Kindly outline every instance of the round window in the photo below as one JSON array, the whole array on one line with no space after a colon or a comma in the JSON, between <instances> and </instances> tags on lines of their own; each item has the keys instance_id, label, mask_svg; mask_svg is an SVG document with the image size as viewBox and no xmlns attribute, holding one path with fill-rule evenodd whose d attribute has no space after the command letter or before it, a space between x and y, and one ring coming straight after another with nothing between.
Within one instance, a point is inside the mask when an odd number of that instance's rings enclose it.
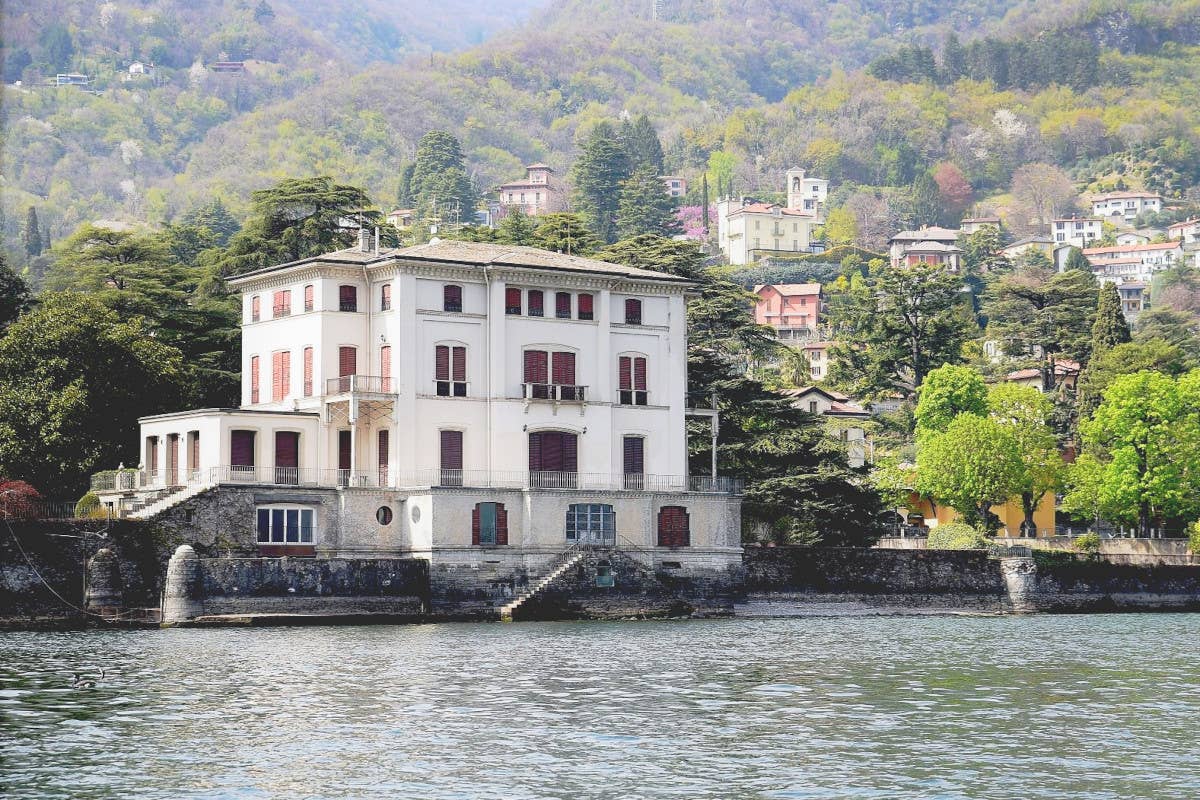
<instances>
[{"instance_id":1,"label":"round window","mask_svg":"<svg viewBox=\"0 0 1200 800\"><path fill-rule=\"evenodd\" d=\"M380 525L387 525L391 523L393 518L393 513L391 508L387 506L381 506L376 513L376 518Z\"/></svg>"},{"instance_id":2,"label":"round window","mask_svg":"<svg viewBox=\"0 0 1200 800\"><path fill-rule=\"evenodd\" d=\"M414 505L411 510L411 518L413 523L418 523L421 518L421 512L419 506Z\"/></svg>"}]
</instances>

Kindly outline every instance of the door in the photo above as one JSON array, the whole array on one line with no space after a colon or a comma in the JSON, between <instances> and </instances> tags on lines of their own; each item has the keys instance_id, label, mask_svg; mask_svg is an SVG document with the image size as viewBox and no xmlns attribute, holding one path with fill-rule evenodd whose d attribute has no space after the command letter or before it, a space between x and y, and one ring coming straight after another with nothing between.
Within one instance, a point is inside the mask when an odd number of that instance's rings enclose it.
<instances>
[{"instance_id":1,"label":"door","mask_svg":"<svg viewBox=\"0 0 1200 800\"><path fill-rule=\"evenodd\" d=\"M276 431L275 436L275 453L274 460L275 468L274 483L294 485L299 483L298 468L299 432Z\"/></svg>"},{"instance_id":2,"label":"door","mask_svg":"<svg viewBox=\"0 0 1200 800\"><path fill-rule=\"evenodd\" d=\"M529 473L530 486L536 488L577 488L577 439L574 433L555 431L529 433Z\"/></svg>"},{"instance_id":3,"label":"door","mask_svg":"<svg viewBox=\"0 0 1200 800\"><path fill-rule=\"evenodd\" d=\"M179 446L180 438L179 434L170 434L168 437L168 450L167 454L168 464L168 486L176 486L180 485L179 476Z\"/></svg>"},{"instance_id":4,"label":"door","mask_svg":"<svg viewBox=\"0 0 1200 800\"><path fill-rule=\"evenodd\" d=\"M338 392L345 392L351 391L353 381L353 377L357 372L357 351L355 347L347 346L339 347L339 371Z\"/></svg>"},{"instance_id":5,"label":"door","mask_svg":"<svg viewBox=\"0 0 1200 800\"><path fill-rule=\"evenodd\" d=\"M441 430L440 435L440 486L463 486L463 436L462 431L452 430Z\"/></svg>"},{"instance_id":6,"label":"door","mask_svg":"<svg viewBox=\"0 0 1200 800\"><path fill-rule=\"evenodd\" d=\"M230 434L230 453L231 475L235 479L239 477L248 480L253 480L255 472L255 431L233 430Z\"/></svg>"},{"instance_id":7,"label":"door","mask_svg":"<svg viewBox=\"0 0 1200 800\"><path fill-rule=\"evenodd\" d=\"M338 430L338 481L339 485L344 486L349 485L352 460L352 436L350 430Z\"/></svg>"},{"instance_id":8,"label":"door","mask_svg":"<svg viewBox=\"0 0 1200 800\"><path fill-rule=\"evenodd\" d=\"M624 436L623 441L623 457L624 489L640 490L644 488L644 438L639 436Z\"/></svg>"}]
</instances>

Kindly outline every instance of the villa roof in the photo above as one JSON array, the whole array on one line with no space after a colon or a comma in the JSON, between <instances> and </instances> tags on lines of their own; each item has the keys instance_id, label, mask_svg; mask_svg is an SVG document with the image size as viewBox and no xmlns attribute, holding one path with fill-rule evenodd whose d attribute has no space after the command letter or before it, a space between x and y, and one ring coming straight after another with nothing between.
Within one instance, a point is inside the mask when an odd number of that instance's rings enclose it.
<instances>
[{"instance_id":1,"label":"villa roof","mask_svg":"<svg viewBox=\"0 0 1200 800\"><path fill-rule=\"evenodd\" d=\"M1067 359L1055 361L1054 370L1056 376L1066 376L1075 375L1080 372L1080 363ZM1010 372L1005 379L1009 381L1036 378L1041 376L1041 372L1040 368L1034 367Z\"/></svg>"},{"instance_id":2,"label":"villa roof","mask_svg":"<svg viewBox=\"0 0 1200 800\"><path fill-rule=\"evenodd\" d=\"M1183 246L1176 240L1174 241L1155 244L1138 244L1110 247L1088 248L1084 249L1083 253L1088 256L1138 252L1145 251L1154 251L1179 249Z\"/></svg>"},{"instance_id":3,"label":"villa roof","mask_svg":"<svg viewBox=\"0 0 1200 800\"><path fill-rule=\"evenodd\" d=\"M925 227L918 230L901 231L893 236L891 241L957 241L960 230L934 226L932 227Z\"/></svg>"},{"instance_id":4,"label":"villa roof","mask_svg":"<svg viewBox=\"0 0 1200 800\"><path fill-rule=\"evenodd\" d=\"M787 296L813 295L821 292L821 283L804 283L802 284L764 284L754 286L753 292L758 293L761 289L769 287L775 289L780 295Z\"/></svg>"},{"instance_id":5,"label":"villa roof","mask_svg":"<svg viewBox=\"0 0 1200 800\"><path fill-rule=\"evenodd\" d=\"M1091 202L1102 202L1115 199L1157 198L1161 199L1161 195L1152 192L1136 191L1119 191L1095 196Z\"/></svg>"},{"instance_id":6,"label":"villa roof","mask_svg":"<svg viewBox=\"0 0 1200 800\"><path fill-rule=\"evenodd\" d=\"M750 213L773 214L776 209L784 216L796 216L810 218L814 218L814 214L795 209L786 208L778 204L764 203L749 203L732 208L728 213L726 217L741 213Z\"/></svg>"},{"instance_id":7,"label":"villa roof","mask_svg":"<svg viewBox=\"0 0 1200 800\"><path fill-rule=\"evenodd\" d=\"M870 416L870 412L852 400L845 394L815 386L809 386L785 392L787 396L799 400L811 394L816 393L822 395L830 401L830 409L825 414L837 416L859 417L866 418Z\"/></svg>"},{"instance_id":8,"label":"villa roof","mask_svg":"<svg viewBox=\"0 0 1200 800\"><path fill-rule=\"evenodd\" d=\"M919 252L923 251L928 252L962 252L962 250L955 245L929 240L924 240L908 246L905 249L906 253Z\"/></svg>"}]
</instances>

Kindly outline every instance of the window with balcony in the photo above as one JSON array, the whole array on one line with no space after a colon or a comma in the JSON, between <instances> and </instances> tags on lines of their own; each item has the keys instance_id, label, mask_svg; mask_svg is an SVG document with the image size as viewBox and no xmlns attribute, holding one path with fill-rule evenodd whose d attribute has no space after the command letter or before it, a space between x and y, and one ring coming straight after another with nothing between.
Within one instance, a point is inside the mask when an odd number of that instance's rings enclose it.
<instances>
[{"instance_id":1,"label":"window with balcony","mask_svg":"<svg viewBox=\"0 0 1200 800\"><path fill-rule=\"evenodd\" d=\"M259 401L259 381L260 375L259 360L259 356L255 355L250 357L250 404L257 404Z\"/></svg>"},{"instance_id":2,"label":"window with balcony","mask_svg":"<svg viewBox=\"0 0 1200 800\"><path fill-rule=\"evenodd\" d=\"M455 345L436 345L435 350L435 392L437 396L450 397L467 397L467 386L466 347Z\"/></svg>"},{"instance_id":3,"label":"window with balcony","mask_svg":"<svg viewBox=\"0 0 1200 800\"><path fill-rule=\"evenodd\" d=\"M576 359L574 351L558 351L526 350L524 354L523 373L523 395L525 399L546 399L570 401L584 401L584 387L576 384Z\"/></svg>"},{"instance_id":4,"label":"window with balcony","mask_svg":"<svg viewBox=\"0 0 1200 800\"><path fill-rule=\"evenodd\" d=\"M629 298L625 300L625 324L630 325L642 325L642 302L638 299Z\"/></svg>"},{"instance_id":5,"label":"window with balcony","mask_svg":"<svg viewBox=\"0 0 1200 800\"><path fill-rule=\"evenodd\" d=\"M439 434L440 444L440 468L439 484L443 486L463 486L463 432L459 430L441 430Z\"/></svg>"},{"instance_id":6,"label":"window with balcony","mask_svg":"<svg viewBox=\"0 0 1200 800\"><path fill-rule=\"evenodd\" d=\"M379 353L380 373L380 391L384 393L390 393L393 391L391 374L392 370L392 349L390 345L381 345Z\"/></svg>"},{"instance_id":7,"label":"window with balcony","mask_svg":"<svg viewBox=\"0 0 1200 800\"><path fill-rule=\"evenodd\" d=\"M303 287L303 292L304 312L310 312L314 310L315 300L315 293L314 286L310 284Z\"/></svg>"},{"instance_id":8,"label":"window with balcony","mask_svg":"<svg viewBox=\"0 0 1200 800\"><path fill-rule=\"evenodd\" d=\"M583 320L594 320L594 298L592 294L586 293L582 293L577 296L577 307L578 319Z\"/></svg>"},{"instance_id":9,"label":"window with balcony","mask_svg":"<svg viewBox=\"0 0 1200 800\"><path fill-rule=\"evenodd\" d=\"M528 290L528 315L532 317L540 317L544 316L544 293L540 290Z\"/></svg>"},{"instance_id":10,"label":"window with balcony","mask_svg":"<svg viewBox=\"0 0 1200 800\"><path fill-rule=\"evenodd\" d=\"M357 287L350 285L341 285L339 288L339 311L344 312L357 312Z\"/></svg>"},{"instance_id":11,"label":"window with balcony","mask_svg":"<svg viewBox=\"0 0 1200 800\"><path fill-rule=\"evenodd\" d=\"M522 312L522 291L518 288L506 288L505 293L505 313L508 315L520 315Z\"/></svg>"},{"instance_id":12,"label":"window with balcony","mask_svg":"<svg viewBox=\"0 0 1200 800\"><path fill-rule=\"evenodd\" d=\"M291 290L280 290L273 293L273 303L272 314L273 318L277 318L290 316L291 312Z\"/></svg>"},{"instance_id":13,"label":"window with balcony","mask_svg":"<svg viewBox=\"0 0 1200 800\"><path fill-rule=\"evenodd\" d=\"M502 546L508 544L508 525L507 512L503 503L487 502L476 503L472 513L472 545L479 546Z\"/></svg>"},{"instance_id":14,"label":"window with balcony","mask_svg":"<svg viewBox=\"0 0 1200 800\"><path fill-rule=\"evenodd\" d=\"M618 357L618 402L623 405L648 405L647 376L647 368L646 357L626 355Z\"/></svg>"},{"instance_id":15,"label":"window with balcony","mask_svg":"<svg viewBox=\"0 0 1200 800\"><path fill-rule=\"evenodd\" d=\"M256 295L251 298L251 322L256 322L260 321L261 315L261 298Z\"/></svg>"},{"instance_id":16,"label":"window with balcony","mask_svg":"<svg viewBox=\"0 0 1200 800\"><path fill-rule=\"evenodd\" d=\"M640 490L644 488L644 450L645 438L641 436L630 436L622 437L622 450L624 489Z\"/></svg>"},{"instance_id":17,"label":"window with balcony","mask_svg":"<svg viewBox=\"0 0 1200 800\"><path fill-rule=\"evenodd\" d=\"M571 319L571 295L567 292L557 292L555 295L555 316L559 319Z\"/></svg>"},{"instance_id":18,"label":"window with balcony","mask_svg":"<svg viewBox=\"0 0 1200 800\"><path fill-rule=\"evenodd\" d=\"M575 433L560 431L540 431L528 433L528 457L530 486L536 488L576 488L578 463L577 448L577 437Z\"/></svg>"},{"instance_id":19,"label":"window with balcony","mask_svg":"<svg viewBox=\"0 0 1200 800\"><path fill-rule=\"evenodd\" d=\"M392 301L391 292L392 288L391 284L383 284L380 289L380 311L389 311L392 307Z\"/></svg>"},{"instance_id":20,"label":"window with balcony","mask_svg":"<svg viewBox=\"0 0 1200 800\"><path fill-rule=\"evenodd\" d=\"M443 310L447 312L461 312L463 308L462 287L457 285L445 285L443 292Z\"/></svg>"}]
</instances>

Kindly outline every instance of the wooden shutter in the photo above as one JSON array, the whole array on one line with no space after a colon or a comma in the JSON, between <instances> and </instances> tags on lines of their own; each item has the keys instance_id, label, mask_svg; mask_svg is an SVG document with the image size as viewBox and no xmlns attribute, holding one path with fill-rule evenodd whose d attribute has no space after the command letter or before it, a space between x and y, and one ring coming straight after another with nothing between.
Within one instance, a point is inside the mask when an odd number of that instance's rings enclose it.
<instances>
[{"instance_id":1,"label":"wooden shutter","mask_svg":"<svg viewBox=\"0 0 1200 800\"><path fill-rule=\"evenodd\" d=\"M390 345L384 345L380 347L380 365L381 387L381 392L391 392L392 353L392 349Z\"/></svg>"},{"instance_id":2,"label":"wooden shutter","mask_svg":"<svg viewBox=\"0 0 1200 800\"><path fill-rule=\"evenodd\" d=\"M349 346L339 347L339 377L344 377L357 374L357 351L355 347Z\"/></svg>"},{"instance_id":3,"label":"wooden shutter","mask_svg":"<svg viewBox=\"0 0 1200 800\"><path fill-rule=\"evenodd\" d=\"M347 430L340 430L338 433L338 470L347 470L351 469L352 455L352 438L351 431Z\"/></svg>"},{"instance_id":4,"label":"wooden shutter","mask_svg":"<svg viewBox=\"0 0 1200 800\"><path fill-rule=\"evenodd\" d=\"M472 510L471 544L478 547L481 543L481 511L480 504L477 503Z\"/></svg>"},{"instance_id":5,"label":"wooden shutter","mask_svg":"<svg viewBox=\"0 0 1200 800\"><path fill-rule=\"evenodd\" d=\"M540 290L529 290L528 295L528 311L530 316L544 316L543 292Z\"/></svg>"},{"instance_id":6,"label":"wooden shutter","mask_svg":"<svg viewBox=\"0 0 1200 800\"><path fill-rule=\"evenodd\" d=\"M506 288L505 293L506 314L520 314L522 307L522 291L518 288Z\"/></svg>"},{"instance_id":7,"label":"wooden shutter","mask_svg":"<svg viewBox=\"0 0 1200 800\"><path fill-rule=\"evenodd\" d=\"M466 382L466 348L461 346L457 346L452 348L452 380L458 382Z\"/></svg>"},{"instance_id":8,"label":"wooden shutter","mask_svg":"<svg viewBox=\"0 0 1200 800\"><path fill-rule=\"evenodd\" d=\"M541 470L548 472L563 472L562 445L562 434L557 432L543 432L542 437L542 447Z\"/></svg>"},{"instance_id":9,"label":"wooden shutter","mask_svg":"<svg viewBox=\"0 0 1200 800\"><path fill-rule=\"evenodd\" d=\"M665 547L689 546L690 542L690 536L688 514L686 508L679 506L663 506L660 510L658 518L658 546Z\"/></svg>"},{"instance_id":10,"label":"wooden shutter","mask_svg":"<svg viewBox=\"0 0 1200 800\"><path fill-rule=\"evenodd\" d=\"M642 357L637 357L633 359L633 388L638 391L645 391L647 387L647 380L646 359Z\"/></svg>"},{"instance_id":11,"label":"wooden shutter","mask_svg":"<svg viewBox=\"0 0 1200 800\"><path fill-rule=\"evenodd\" d=\"M571 295L567 292L557 292L555 296L556 313L556 317L560 319L569 319L571 316Z\"/></svg>"},{"instance_id":12,"label":"wooden shutter","mask_svg":"<svg viewBox=\"0 0 1200 800\"><path fill-rule=\"evenodd\" d=\"M290 290L281 290L275 292L273 296L273 316L278 317L290 315Z\"/></svg>"},{"instance_id":13,"label":"wooden shutter","mask_svg":"<svg viewBox=\"0 0 1200 800\"><path fill-rule=\"evenodd\" d=\"M438 345L435 349L435 380L442 381L450 381L450 346Z\"/></svg>"},{"instance_id":14,"label":"wooden shutter","mask_svg":"<svg viewBox=\"0 0 1200 800\"><path fill-rule=\"evenodd\" d=\"M314 286L310 284L305 286L303 290L304 306L304 310L307 312L314 310Z\"/></svg>"},{"instance_id":15,"label":"wooden shutter","mask_svg":"<svg viewBox=\"0 0 1200 800\"><path fill-rule=\"evenodd\" d=\"M562 471L572 473L577 471L577 438L575 434L567 433L560 434L562 441Z\"/></svg>"},{"instance_id":16,"label":"wooden shutter","mask_svg":"<svg viewBox=\"0 0 1200 800\"><path fill-rule=\"evenodd\" d=\"M389 429L382 429L378 431L378 450L377 461L381 474L385 474L389 463L390 454L389 451L390 444Z\"/></svg>"},{"instance_id":17,"label":"wooden shutter","mask_svg":"<svg viewBox=\"0 0 1200 800\"><path fill-rule=\"evenodd\" d=\"M254 467L254 441L255 435L254 431L234 430L231 432L230 453L230 462L233 467Z\"/></svg>"},{"instance_id":18,"label":"wooden shutter","mask_svg":"<svg viewBox=\"0 0 1200 800\"><path fill-rule=\"evenodd\" d=\"M307 397L312 396L313 390L313 347L305 347L303 350L303 396Z\"/></svg>"},{"instance_id":19,"label":"wooden shutter","mask_svg":"<svg viewBox=\"0 0 1200 800\"><path fill-rule=\"evenodd\" d=\"M290 351L281 351L272 354L272 401L277 402L282 401L290 392Z\"/></svg>"},{"instance_id":20,"label":"wooden shutter","mask_svg":"<svg viewBox=\"0 0 1200 800\"><path fill-rule=\"evenodd\" d=\"M341 285L339 288L339 310L344 311L357 311L357 291L355 286L351 285Z\"/></svg>"},{"instance_id":21,"label":"wooden shutter","mask_svg":"<svg viewBox=\"0 0 1200 800\"><path fill-rule=\"evenodd\" d=\"M200 469L200 460L199 431L191 433L190 440L189 469L195 471Z\"/></svg>"},{"instance_id":22,"label":"wooden shutter","mask_svg":"<svg viewBox=\"0 0 1200 800\"><path fill-rule=\"evenodd\" d=\"M147 437L146 451L146 462L148 472L153 473L157 472L158 460L158 437Z\"/></svg>"},{"instance_id":23,"label":"wooden shutter","mask_svg":"<svg viewBox=\"0 0 1200 800\"><path fill-rule=\"evenodd\" d=\"M639 475L644 473L644 438L637 436L624 436L623 441L623 456L624 474L629 475Z\"/></svg>"},{"instance_id":24,"label":"wooden shutter","mask_svg":"<svg viewBox=\"0 0 1200 800\"><path fill-rule=\"evenodd\" d=\"M250 384L251 404L257 404L259 401L259 356L255 355L250 358Z\"/></svg>"},{"instance_id":25,"label":"wooden shutter","mask_svg":"<svg viewBox=\"0 0 1200 800\"><path fill-rule=\"evenodd\" d=\"M579 294L577 298L578 316L579 320L590 320L594 319L593 294Z\"/></svg>"},{"instance_id":26,"label":"wooden shutter","mask_svg":"<svg viewBox=\"0 0 1200 800\"><path fill-rule=\"evenodd\" d=\"M496 545L508 545L508 516L504 504L496 503Z\"/></svg>"},{"instance_id":27,"label":"wooden shutter","mask_svg":"<svg viewBox=\"0 0 1200 800\"><path fill-rule=\"evenodd\" d=\"M553 384L575 386L575 352L557 351L553 353L552 362Z\"/></svg>"},{"instance_id":28,"label":"wooden shutter","mask_svg":"<svg viewBox=\"0 0 1200 800\"><path fill-rule=\"evenodd\" d=\"M463 436L461 431L453 430L442 430L440 434L441 446L440 461L442 470L463 470Z\"/></svg>"},{"instance_id":29,"label":"wooden shutter","mask_svg":"<svg viewBox=\"0 0 1200 800\"><path fill-rule=\"evenodd\" d=\"M547 384L547 364L548 356L546 351L526 350L524 354L524 382L531 384Z\"/></svg>"},{"instance_id":30,"label":"wooden shutter","mask_svg":"<svg viewBox=\"0 0 1200 800\"><path fill-rule=\"evenodd\" d=\"M251 305L251 320L255 322L260 321L261 307L261 301L260 296L252 296Z\"/></svg>"},{"instance_id":31,"label":"wooden shutter","mask_svg":"<svg viewBox=\"0 0 1200 800\"><path fill-rule=\"evenodd\" d=\"M275 435L275 468L298 468L298 446L299 434L295 432L277 431Z\"/></svg>"},{"instance_id":32,"label":"wooden shutter","mask_svg":"<svg viewBox=\"0 0 1200 800\"><path fill-rule=\"evenodd\" d=\"M446 285L444 288L444 310L453 312L462 311L462 287L455 285Z\"/></svg>"},{"instance_id":33,"label":"wooden shutter","mask_svg":"<svg viewBox=\"0 0 1200 800\"><path fill-rule=\"evenodd\" d=\"M391 309L391 284L383 284L381 287L381 310L386 311Z\"/></svg>"},{"instance_id":34,"label":"wooden shutter","mask_svg":"<svg viewBox=\"0 0 1200 800\"><path fill-rule=\"evenodd\" d=\"M641 325L641 301L637 299L625 299L625 323L632 325Z\"/></svg>"},{"instance_id":35,"label":"wooden shutter","mask_svg":"<svg viewBox=\"0 0 1200 800\"><path fill-rule=\"evenodd\" d=\"M632 358L628 356L621 356L619 359L619 390L626 391L632 390Z\"/></svg>"}]
</instances>

